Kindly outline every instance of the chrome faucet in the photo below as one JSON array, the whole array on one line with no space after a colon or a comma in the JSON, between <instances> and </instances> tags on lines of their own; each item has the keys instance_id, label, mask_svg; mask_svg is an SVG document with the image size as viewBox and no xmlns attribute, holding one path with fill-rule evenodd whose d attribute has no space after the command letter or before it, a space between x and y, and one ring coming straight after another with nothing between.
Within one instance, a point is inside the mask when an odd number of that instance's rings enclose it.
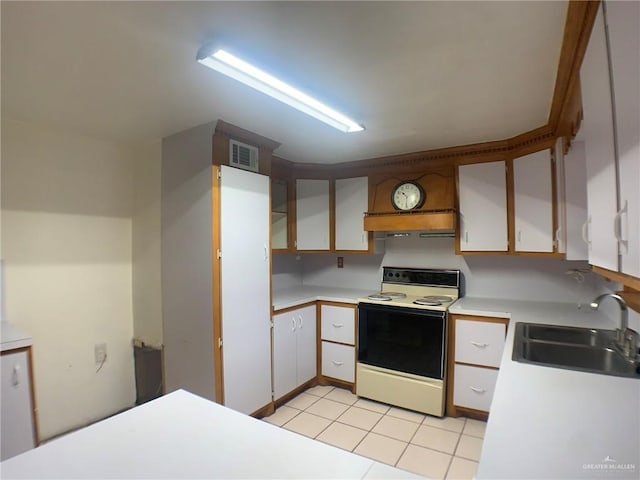
<instances>
[{"instance_id":1,"label":"chrome faucet","mask_svg":"<svg viewBox=\"0 0 640 480\"><path fill-rule=\"evenodd\" d=\"M620 327L617 331L617 337L614 344L628 360L635 361L638 350L638 342L640 338L639 333L629 328L628 323L628 308L623 298L616 294L601 294L589 304L593 310L597 310L604 299L608 297L616 300L621 310Z\"/></svg>"}]
</instances>

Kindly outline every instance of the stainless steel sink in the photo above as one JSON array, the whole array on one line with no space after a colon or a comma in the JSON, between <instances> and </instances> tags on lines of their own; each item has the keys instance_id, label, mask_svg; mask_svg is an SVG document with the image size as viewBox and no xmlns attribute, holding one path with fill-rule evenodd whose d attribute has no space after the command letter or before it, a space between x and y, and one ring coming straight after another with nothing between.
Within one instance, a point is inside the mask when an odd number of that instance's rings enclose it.
<instances>
[{"instance_id":1,"label":"stainless steel sink","mask_svg":"<svg viewBox=\"0 0 640 480\"><path fill-rule=\"evenodd\" d=\"M525 339L573 344L597 346L609 346L616 336L616 332L613 330L591 329L575 327L567 327L550 325L523 323L516 325L521 329L521 334Z\"/></svg>"},{"instance_id":2,"label":"stainless steel sink","mask_svg":"<svg viewBox=\"0 0 640 480\"><path fill-rule=\"evenodd\" d=\"M637 370L638 364L628 360L614 348L613 343L617 333L613 330L592 329L527 323L518 323L516 327L512 359L516 361L554 367L609 375L640 378L640 374Z\"/></svg>"}]
</instances>

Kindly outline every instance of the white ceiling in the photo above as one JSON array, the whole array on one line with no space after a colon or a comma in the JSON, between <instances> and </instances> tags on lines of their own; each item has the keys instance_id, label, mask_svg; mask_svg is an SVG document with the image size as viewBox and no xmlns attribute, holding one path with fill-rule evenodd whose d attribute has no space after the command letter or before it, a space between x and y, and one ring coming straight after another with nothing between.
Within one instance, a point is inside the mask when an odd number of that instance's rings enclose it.
<instances>
[{"instance_id":1,"label":"white ceiling","mask_svg":"<svg viewBox=\"0 0 640 480\"><path fill-rule=\"evenodd\" d=\"M566 1L456 2L2 2L2 117L41 123L115 141L138 142L157 139L219 118L282 143L276 154L293 161L331 163L507 138L546 124L551 102L567 6ZM345 134L196 63L195 54L202 43L213 38L219 39L233 52L262 66L367 126L365 132Z\"/></svg>"}]
</instances>

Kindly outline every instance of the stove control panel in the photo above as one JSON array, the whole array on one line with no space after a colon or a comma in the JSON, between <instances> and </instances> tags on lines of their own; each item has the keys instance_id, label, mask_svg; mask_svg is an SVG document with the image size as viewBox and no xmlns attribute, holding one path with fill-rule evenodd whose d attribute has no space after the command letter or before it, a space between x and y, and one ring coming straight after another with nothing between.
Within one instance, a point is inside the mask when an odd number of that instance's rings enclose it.
<instances>
[{"instance_id":1,"label":"stove control panel","mask_svg":"<svg viewBox=\"0 0 640 480\"><path fill-rule=\"evenodd\" d=\"M391 283L411 285L418 285L439 287L461 288L461 274L459 270L405 268L391 267L383 267L383 283Z\"/></svg>"}]
</instances>

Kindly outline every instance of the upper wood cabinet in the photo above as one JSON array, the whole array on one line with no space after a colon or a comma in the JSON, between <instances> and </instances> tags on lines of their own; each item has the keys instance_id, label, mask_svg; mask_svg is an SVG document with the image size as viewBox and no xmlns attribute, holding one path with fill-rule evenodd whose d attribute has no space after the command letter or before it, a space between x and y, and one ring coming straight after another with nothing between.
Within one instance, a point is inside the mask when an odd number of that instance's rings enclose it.
<instances>
[{"instance_id":1,"label":"upper wood cabinet","mask_svg":"<svg viewBox=\"0 0 640 480\"><path fill-rule=\"evenodd\" d=\"M587 216L586 172L584 142L576 141L571 144L571 149L563 156L561 144L556 146L556 164L558 168L558 185L562 186L558 193L559 205L560 245L558 250L565 254L566 260L588 260L588 252L586 236Z\"/></svg>"},{"instance_id":2,"label":"upper wood cabinet","mask_svg":"<svg viewBox=\"0 0 640 480\"><path fill-rule=\"evenodd\" d=\"M584 118L582 124L582 133L585 139L587 177L589 263L614 271L618 271L618 247L613 223L617 210L617 197L616 170L614 149L611 93L605 33L604 19L601 8L597 16L581 68L581 82Z\"/></svg>"},{"instance_id":3,"label":"upper wood cabinet","mask_svg":"<svg viewBox=\"0 0 640 480\"><path fill-rule=\"evenodd\" d=\"M369 251L369 233L364 230L364 215L368 208L368 177L338 179L335 182L335 251Z\"/></svg>"},{"instance_id":4,"label":"upper wood cabinet","mask_svg":"<svg viewBox=\"0 0 640 480\"><path fill-rule=\"evenodd\" d=\"M618 162L619 194L618 211L615 218L616 236L619 245L620 272L640 278L640 87L640 4L636 2L607 2L606 7L611 59L611 69L613 82L615 121Z\"/></svg>"},{"instance_id":5,"label":"upper wood cabinet","mask_svg":"<svg viewBox=\"0 0 640 480\"><path fill-rule=\"evenodd\" d=\"M271 246L273 250L286 250L290 248L289 222L290 218L289 205L289 186L287 180L277 179L271 179L271 233L272 235Z\"/></svg>"},{"instance_id":6,"label":"upper wood cabinet","mask_svg":"<svg viewBox=\"0 0 640 480\"><path fill-rule=\"evenodd\" d=\"M547 149L509 160L463 165L458 166L458 188L459 222L457 254L489 253L559 255L556 240L557 225L554 197L555 166L552 161L551 150Z\"/></svg>"},{"instance_id":7,"label":"upper wood cabinet","mask_svg":"<svg viewBox=\"0 0 640 480\"><path fill-rule=\"evenodd\" d=\"M484 163L458 166L459 230L459 253L479 251L504 252L508 251L507 207L506 166L504 161Z\"/></svg>"},{"instance_id":8,"label":"upper wood cabinet","mask_svg":"<svg viewBox=\"0 0 640 480\"><path fill-rule=\"evenodd\" d=\"M513 159L514 213L515 243L515 252L553 252L554 248L552 172L551 157L548 149Z\"/></svg>"},{"instance_id":9,"label":"upper wood cabinet","mask_svg":"<svg viewBox=\"0 0 640 480\"><path fill-rule=\"evenodd\" d=\"M295 193L296 215L296 250L301 251L330 251L330 181L322 179L297 179Z\"/></svg>"},{"instance_id":10,"label":"upper wood cabinet","mask_svg":"<svg viewBox=\"0 0 640 480\"><path fill-rule=\"evenodd\" d=\"M589 261L592 265L640 278L640 118L638 85L640 81L639 39L640 5L636 2L607 2L606 7L606 18L601 7L597 15L580 71L584 117L582 133L585 141L587 176Z\"/></svg>"}]
</instances>

